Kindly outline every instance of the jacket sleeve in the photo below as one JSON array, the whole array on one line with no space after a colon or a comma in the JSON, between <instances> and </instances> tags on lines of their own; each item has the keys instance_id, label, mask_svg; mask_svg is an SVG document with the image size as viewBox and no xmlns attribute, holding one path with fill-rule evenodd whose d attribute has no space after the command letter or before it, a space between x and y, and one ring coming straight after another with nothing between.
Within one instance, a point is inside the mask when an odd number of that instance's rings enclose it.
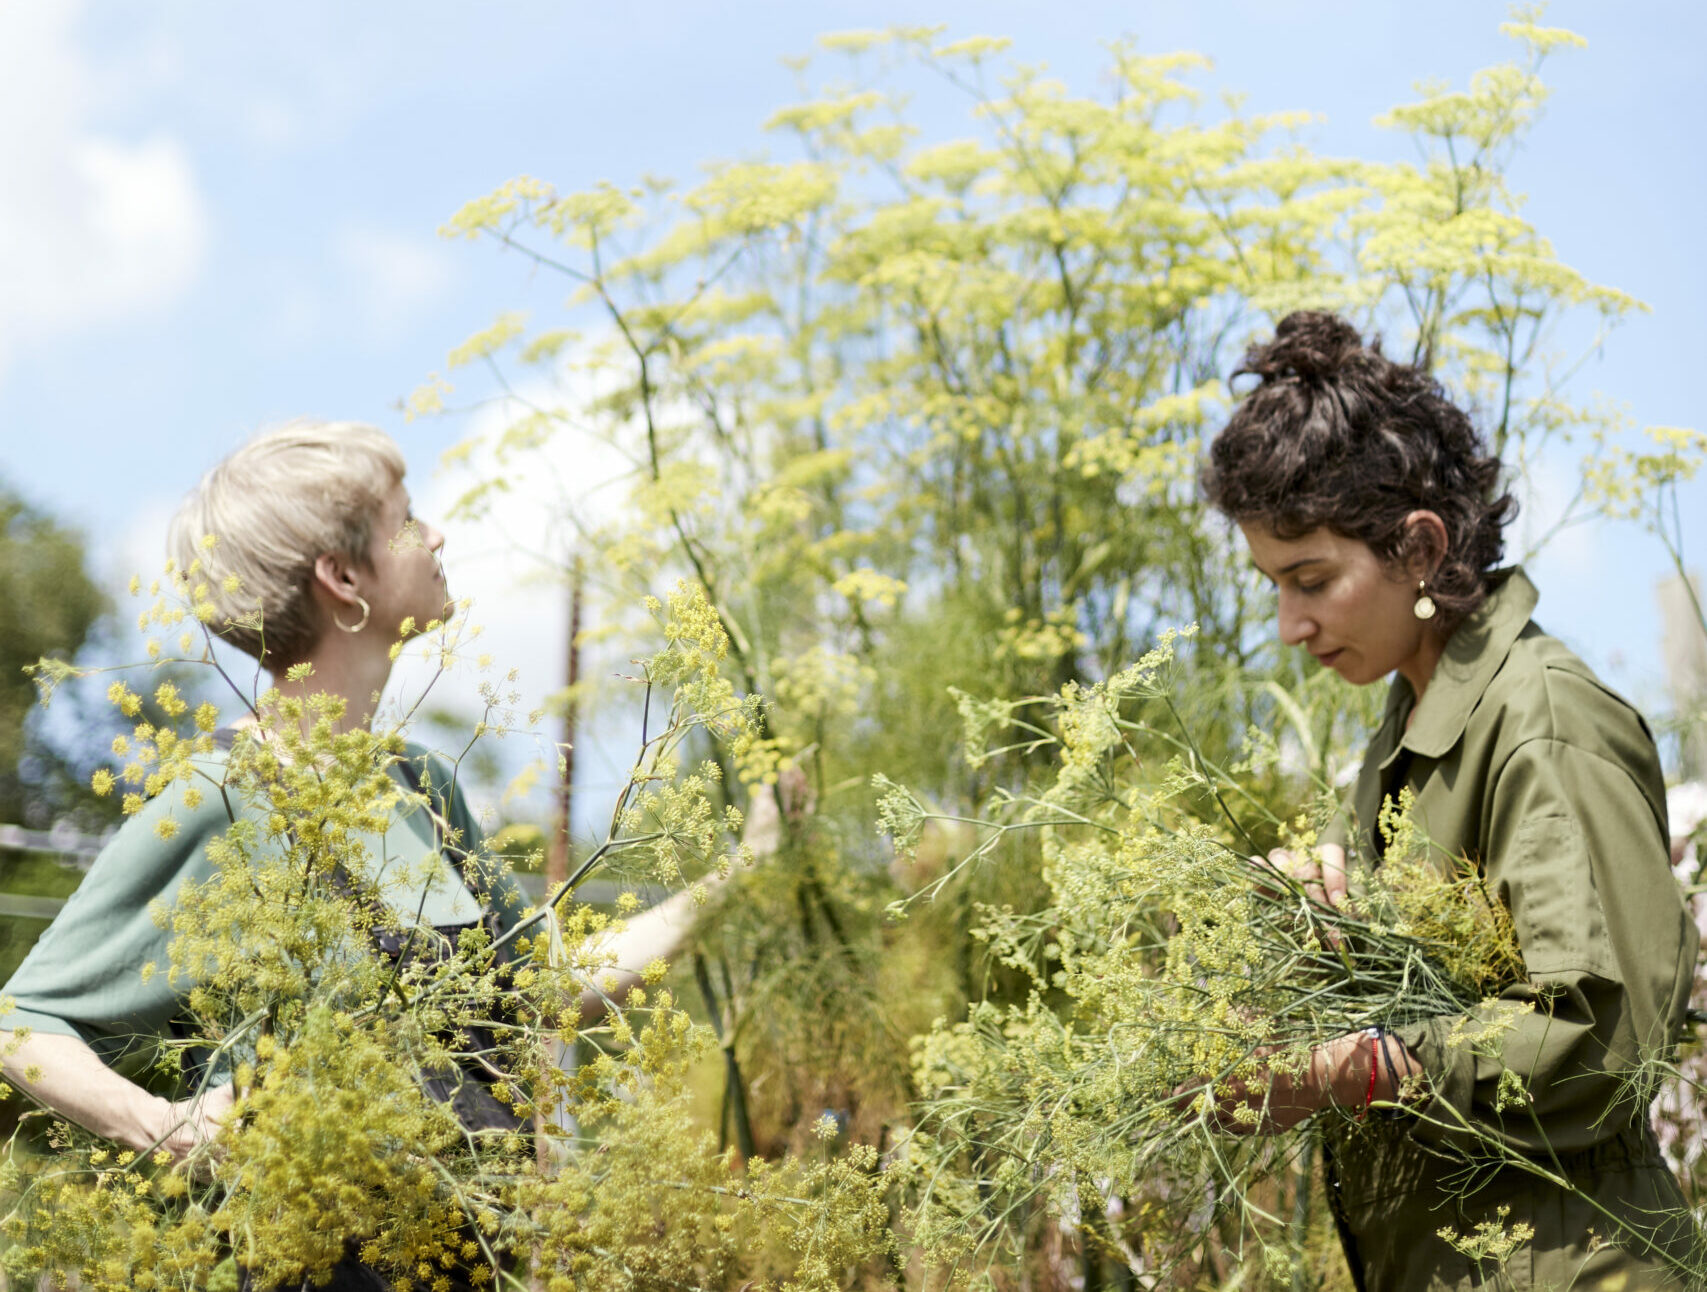
<instances>
[{"instance_id":1,"label":"jacket sleeve","mask_svg":"<svg viewBox=\"0 0 1707 1292\"><path fill-rule=\"evenodd\" d=\"M178 1007L178 992L169 981L167 950L171 931L155 918L158 904L170 905L184 882L205 880L212 872L205 845L228 825L222 795L205 787L203 800L194 810L184 803L184 786L175 786L150 801L121 828L97 857L84 880L0 992L14 1007L0 1016L0 1028L77 1036L112 1061L137 1043L148 1043L166 1033Z\"/></svg>"},{"instance_id":2,"label":"jacket sleeve","mask_svg":"<svg viewBox=\"0 0 1707 1292\"><path fill-rule=\"evenodd\" d=\"M1641 1118L1652 1094L1639 1077L1644 1064L1667 1055L1678 1038L1699 942L1670 871L1662 821L1630 771L1605 755L1557 739L1541 738L1519 745L1499 770L1486 807L1485 881L1512 914L1528 977L1466 1017L1435 1018L1396 1032L1427 1071L1433 1099L1419 1110L1418 1137L1457 1140L1467 1122L1523 1151L1560 1152L1585 1148Z\"/></svg>"}]
</instances>

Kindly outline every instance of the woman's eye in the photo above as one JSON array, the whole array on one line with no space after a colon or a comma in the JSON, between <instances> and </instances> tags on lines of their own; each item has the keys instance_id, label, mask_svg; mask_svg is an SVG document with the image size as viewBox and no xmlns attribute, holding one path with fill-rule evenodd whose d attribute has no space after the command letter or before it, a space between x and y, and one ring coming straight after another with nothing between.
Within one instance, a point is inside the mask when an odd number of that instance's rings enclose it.
<instances>
[{"instance_id":1,"label":"woman's eye","mask_svg":"<svg viewBox=\"0 0 1707 1292\"><path fill-rule=\"evenodd\" d=\"M1299 591L1305 593L1312 593L1324 586L1325 581L1307 584L1301 583L1296 585Z\"/></svg>"}]
</instances>

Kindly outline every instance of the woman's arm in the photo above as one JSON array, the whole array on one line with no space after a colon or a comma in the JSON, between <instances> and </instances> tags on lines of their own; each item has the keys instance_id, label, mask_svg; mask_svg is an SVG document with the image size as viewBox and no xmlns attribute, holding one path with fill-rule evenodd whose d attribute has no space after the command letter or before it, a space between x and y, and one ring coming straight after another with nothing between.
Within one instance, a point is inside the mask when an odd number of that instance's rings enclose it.
<instances>
[{"instance_id":1,"label":"woman's arm","mask_svg":"<svg viewBox=\"0 0 1707 1292\"><path fill-rule=\"evenodd\" d=\"M205 1136L231 1101L231 1094L209 1092L198 1109L156 1097L109 1069L85 1038L127 1036L145 1039L165 1034L180 1004L168 973L170 930L156 921L151 910L157 901L171 904L184 881L204 881L212 872L205 845L230 824L220 794L208 792L196 808L188 807L178 786L149 801L103 849L78 888L0 992L9 1008L0 1007L0 1065L7 1079L47 1107L97 1134L141 1151L169 1135L163 1146L180 1158ZM176 828L165 840L157 827L169 819Z\"/></svg>"},{"instance_id":2,"label":"woman's arm","mask_svg":"<svg viewBox=\"0 0 1707 1292\"><path fill-rule=\"evenodd\" d=\"M1244 1104L1261 1113L1264 1120L1249 1129L1273 1132L1291 1129L1315 1112L1332 1105L1360 1111L1377 1102L1398 1102L1405 1081L1421 1067L1399 1036L1384 1031L1374 1038L1363 1032L1345 1034L1313 1048L1309 1067L1301 1074L1274 1072L1267 1082L1226 1101L1224 1117L1230 1129L1242 1129L1230 1116L1235 1105ZM1299 882L1310 899L1332 907L1344 903L1348 889L1347 857L1343 843L1325 842L1306 852L1275 848L1265 859L1253 858L1253 863Z\"/></svg>"},{"instance_id":3,"label":"woman's arm","mask_svg":"<svg viewBox=\"0 0 1707 1292\"><path fill-rule=\"evenodd\" d=\"M623 1001L632 987L640 984L647 964L672 956L692 929L695 917L694 892L684 889L627 921L623 930L610 939L605 949L614 955L614 966L600 974L596 986L589 986L581 998L581 1022L586 1025L602 1016L609 1000ZM763 788L752 794L742 834L755 859L763 861L780 849L782 838L782 815L777 801L793 820L810 809L812 793L803 773L791 769L773 792ZM701 880L702 888L713 891L727 881L715 872Z\"/></svg>"},{"instance_id":4,"label":"woman's arm","mask_svg":"<svg viewBox=\"0 0 1707 1292\"><path fill-rule=\"evenodd\" d=\"M1240 1083L1217 1102L1216 1116L1222 1127L1232 1133L1278 1133L1294 1128L1315 1113L1331 1106L1361 1116L1371 1105L1398 1103L1406 1093L1405 1081L1422 1069L1399 1037L1383 1030L1375 1035L1362 1031L1338 1036L1311 1049L1309 1066L1301 1073L1274 1071L1264 1080ZM1237 1110L1242 1106L1258 1114L1259 1121L1241 1120Z\"/></svg>"},{"instance_id":5,"label":"woman's arm","mask_svg":"<svg viewBox=\"0 0 1707 1292\"><path fill-rule=\"evenodd\" d=\"M614 957L614 963L597 975L596 985L588 985L581 998L581 1021L583 1025L593 1023L605 1013L608 1001L624 1002L631 988L641 984L646 966L656 960L668 958L676 951L694 924L694 893L684 889L626 921L623 930L610 938L604 949ZM720 886L723 880L714 874L705 881L706 887Z\"/></svg>"},{"instance_id":6,"label":"woman's arm","mask_svg":"<svg viewBox=\"0 0 1707 1292\"><path fill-rule=\"evenodd\" d=\"M1568 1151L1588 1146L1617 1128L1616 1108L1633 1115L1646 1103L1637 1077L1647 1063L1669 1052L1691 978L1696 935L1684 916L1653 810L1627 769L1600 753L1558 740L1540 738L1515 749L1490 790L1490 834L1485 861L1487 886L1511 911L1529 977L1467 1014L1408 1024L1386 1039L1402 1079L1409 1067L1426 1073L1430 1097L1415 1133L1424 1138L1459 1138L1472 1125L1526 1151ZM1359 1070L1368 1083L1368 1061L1344 1037L1319 1049L1310 1072L1296 1081L1277 1076L1269 1107L1269 1123L1282 1129L1328 1103L1351 1104ZM1325 844L1320 858L1272 853L1268 862L1305 885L1319 900L1337 904L1346 891L1343 851ZM1378 1074L1375 1100L1391 1098L1384 1073Z\"/></svg>"},{"instance_id":7,"label":"woman's arm","mask_svg":"<svg viewBox=\"0 0 1707 1292\"><path fill-rule=\"evenodd\" d=\"M48 1033L29 1033L21 1041L14 1032L0 1030L0 1069L9 1081L44 1106L97 1135L141 1152L161 1147L181 1161L199 1145L212 1139L234 1100L234 1091L229 1084L213 1088L201 1097L174 1102L152 1094L107 1067L91 1047L77 1037Z\"/></svg>"},{"instance_id":8,"label":"woman's arm","mask_svg":"<svg viewBox=\"0 0 1707 1292\"><path fill-rule=\"evenodd\" d=\"M1434 1102L1423 1108L1419 1137L1449 1137L1468 1124L1526 1152L1573 1151L1590 1146L1645 1115L1655 1061L1665 1059L1676 1046L1699 944L1669 867L1668 844L1655 809L1627 763L1573 741L1534 739L1512 751L1489 790L1489 833L1484 861L1488 891L1509 907L1528 976L1464 1018L1433 1019L1401 1030L1427 1072Z\"/></svg>"}]
</instances>

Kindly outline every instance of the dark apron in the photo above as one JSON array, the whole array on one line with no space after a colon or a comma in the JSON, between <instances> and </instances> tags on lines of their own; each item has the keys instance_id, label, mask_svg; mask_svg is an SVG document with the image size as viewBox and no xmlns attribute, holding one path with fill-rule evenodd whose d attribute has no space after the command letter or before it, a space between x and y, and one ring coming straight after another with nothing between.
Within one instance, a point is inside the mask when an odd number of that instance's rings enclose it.
<instances>
[{"instance_id":1,"label":"dark apron","mask_svg":"<svg viewBox=\"0 0 1707 1292\"><path fill-rule=\"evenodd\" d=\"M470 1062L420 1072L420 1085L429 1098L450 1108L464 1128L473 1132L531 1134L531 1122L497 1099L491 1089L498 1079L483 1064ZM378 954L401 963L425 955L436 959L452 953L462 932L475 925L433 926L424 937L419 931L411 940L377 925L371 937ZM333 1292L390 1292L390 1281L355 1257L353 1246L350 1254L334 1268L329 1283L303 1282L302 1289L329 1289ZM488 901L472 873L468 851L441 841L441 849L469 891L484 908ZM463 1028L466 1044L460 1047L480 1057L497 1051L496 1037L488 1027ZM453 1269L437 1271L449 1280L451 1292L480 1292L469 1278L471 1270L460 1261ZM411 790L433 802L437 801L424 784L415 764L405 757L397 764ZM216 744L229 751L238 735L232 728L221 728L213 733ZM238 1279L243 1292L259 1292L244 1271ZM283 1286L271 1292L288 1292Z\"/></svg>"}]
</instances>

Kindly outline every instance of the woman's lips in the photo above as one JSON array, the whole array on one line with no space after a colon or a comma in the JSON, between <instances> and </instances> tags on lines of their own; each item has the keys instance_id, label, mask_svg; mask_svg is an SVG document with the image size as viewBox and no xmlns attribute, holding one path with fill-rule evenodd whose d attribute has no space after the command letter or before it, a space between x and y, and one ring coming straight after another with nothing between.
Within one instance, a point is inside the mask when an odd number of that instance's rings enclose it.
<instances>
[{"instance_id":1,"label":"woman's lips","mask_svg":"<svg viewBox=\"0 0 1707 1292\"><path fill-rule=\"evenodd\" d=\"M1315 658L1325 667L1332 667L1343 652L1343 648L1323 653L1315 654Z\"/></svg>"}]
</instances>

